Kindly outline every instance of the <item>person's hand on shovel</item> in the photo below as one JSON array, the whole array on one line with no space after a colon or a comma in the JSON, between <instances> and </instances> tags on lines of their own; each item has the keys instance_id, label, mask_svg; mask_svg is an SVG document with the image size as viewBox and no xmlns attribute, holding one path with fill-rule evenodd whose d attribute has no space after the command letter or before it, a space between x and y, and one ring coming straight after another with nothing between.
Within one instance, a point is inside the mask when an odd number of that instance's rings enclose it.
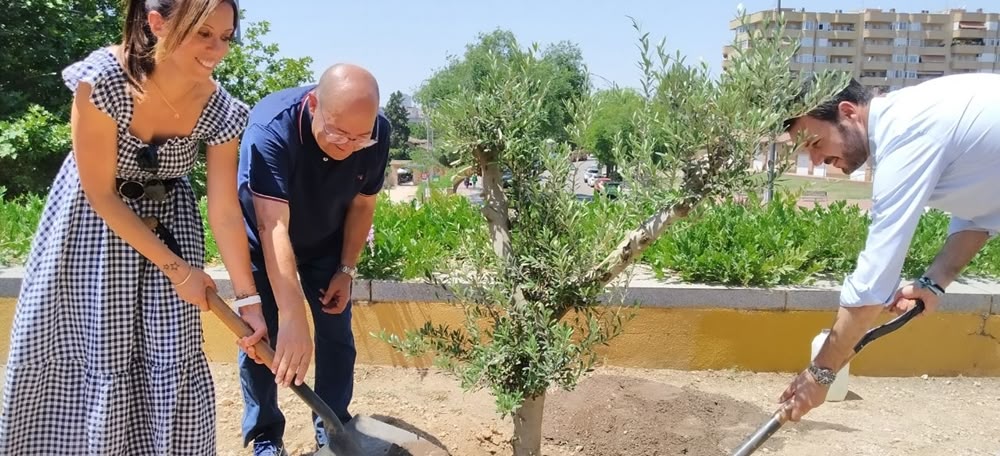
<instances>
[{"instance_id":1,"label":"person's hand on shovel","mask_svg":"<svg viewBox=\"0 0 1000 456\"><path fill-rule=\"evenodd\" d=\"M918 317L934 312L940 303L940 298L929 289L911 284L900 288L896 293L892 303L888 306L887 310L893 314L900 315L915 307L918 300L923 301L925 308Z\"/></svg>"},{"instance_id":2,"label":"person's hand on shovel","mask_svg":"<svg viewBox=\"0 0 1000 456\"><path fill-rule=\"evenodd\" d=\"M255 345L262 340L267 340L268 332L265 320L262 311L262 306L258 304L241 307L239 310L240 318L253 330L253 334L247 337L241 338L237 341L237 345L252 359L259 364L264 364L263 360L256 352Z\"/></svg>"},{"instance_id":3,"label":"person's hand on shovel","mask_svg":"<svg viewBox=\"0 0 1000 456\"><path fill-rule=\"evenodd\" d=\"M181 266L175 264L166 266L164 269L171 281L179 297L186 302L193 304L202 311L208 311L209 309L206 292L207 289L217 290L214 280L202 269L187 265Z\"/></svg>"},{"instance_id":4,"label":"person's hand on shovel","mask_svg":"<svg viewBox=\"0 0 1000 456\"><path fill-rule=\"evenodd\" d=\"M779 399L781 407L783 418L786 421L798 422L806 413L824 403L828 392L828 387L819 384L809 371L805 370L800 373L783 393Z\"/></svg>"}]
</instances>

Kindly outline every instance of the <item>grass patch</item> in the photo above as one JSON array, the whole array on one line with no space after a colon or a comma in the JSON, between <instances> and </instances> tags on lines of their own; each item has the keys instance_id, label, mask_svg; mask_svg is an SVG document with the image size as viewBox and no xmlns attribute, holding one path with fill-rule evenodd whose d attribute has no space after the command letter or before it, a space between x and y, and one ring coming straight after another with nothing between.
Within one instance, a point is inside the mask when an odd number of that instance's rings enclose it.
<instances>
[{"instance_id":1,"label":"grass patch","mask_svg":"<svg viewBox=\"0 0 1000 456\"><path fill-rule=\"evenodd\" d=\"M8 200L4 198L5 189L0 186L0 265L7 266L23 264L29 254L34 234L38 226L45 202L43 197L29 194L16 197Z\"/></svg>"},{"instance_id":2,"label":"grass patch","mask_svg":"<svg viewBox=\"0 0 1000 456\"><path fill-rule=\"evenodd\" d=\"M790 175L781 175L775 183L776 190L791 192L827 192L827 201L854 200L864 200L872 198L872 183L852 181L846 179L814 178Z\"/></svg>"}]
</instances>

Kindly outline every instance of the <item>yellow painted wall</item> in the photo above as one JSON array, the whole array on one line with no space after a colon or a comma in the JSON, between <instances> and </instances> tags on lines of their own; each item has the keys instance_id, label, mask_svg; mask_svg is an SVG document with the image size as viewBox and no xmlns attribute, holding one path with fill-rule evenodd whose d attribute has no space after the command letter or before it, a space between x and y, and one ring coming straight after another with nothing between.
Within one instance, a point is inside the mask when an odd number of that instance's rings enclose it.
<instances>
[{"instance_id":1,"label":"yellow painted wall","mask_svg":"<svg viewBox=\"0 0 1000 456\"><path fill-rule=\"evenodd\" d=\"M688 370L719 369L790 372L803 368L808 362L811 340L820 329L829 326L835 314L825 311L747 311L720 309L639 308L620 336L601 352L607 364L626 367L667 368ZM916 319L903 328L869 345L852 363L852 374L878 376L947 375L1000 376L1000 317L992 316L985 320L981 315L938 313ZM358 351L358 362L364 364L428 366L428 360L409 360L369 334L384 329L397 334L422 325L428 318L436 324L460 325L463 318L460 308L445 303L357 303L354 312L354 328ZM207 354L212 361L230 362L235 360L236 349L233 336L209 312L204 317ZM15 304L13 299L0 299L0 357L6 359L10 327Z\"/></svg>"}]
</instances>

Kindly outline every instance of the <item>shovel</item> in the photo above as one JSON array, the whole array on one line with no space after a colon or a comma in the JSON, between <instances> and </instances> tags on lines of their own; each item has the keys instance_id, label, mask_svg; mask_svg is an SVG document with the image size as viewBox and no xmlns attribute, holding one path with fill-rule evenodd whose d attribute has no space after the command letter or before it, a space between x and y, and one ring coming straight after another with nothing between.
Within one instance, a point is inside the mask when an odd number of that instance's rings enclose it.
<instances>
[{"instance_id":1,"label":"shovel","mask_svg":"<svg viewBox=\"0 0 1000 456\"><path fill-rule=\"evenodd\" d=\"M848 360L848 362L852 359L869 343L881 337L898 329L924 310L924 303L918 299L916 305L912 309L882 325L868 331L854 347L854 352ZM762 446L764 442L780 429L785 422L780 409L772 415L769 421L756 430L744 443L735 450L732 456L749 456Z\"/></svg>"},{"instance_id":2,"label":"shovel","mask_svg":"<svg viewBox=\"0 0 1000 456\"><path fill-rule=\"evenodd\" d=\"M363 415L357 415L345 427L329 406L306 384L298 385L292 383L290 387L322 420L329 442L318 450L313 456L447 456L447 452L417 435ZM253 330L211 289L206 289L209 308L238 338L247 337L253 334ZM274 360L274 352L265 340L261 340L253 347L266 366L271 367Z\"/></svg>"}]
</instances>

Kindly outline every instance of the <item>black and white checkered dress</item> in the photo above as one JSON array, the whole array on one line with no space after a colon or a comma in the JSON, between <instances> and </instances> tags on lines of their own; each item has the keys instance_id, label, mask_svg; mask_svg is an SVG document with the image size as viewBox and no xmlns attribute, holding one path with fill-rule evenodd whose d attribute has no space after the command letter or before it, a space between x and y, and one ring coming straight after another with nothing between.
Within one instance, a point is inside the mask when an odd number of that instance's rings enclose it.
<instances>
[{"instance_id":1,"label":"black and white checkered dress","mask_svg":"<svg viewBox=\"0 0 1000 456\"><path fill-rule=\"evenodd\" d=\"M32 246L14 318L0 421L0 455L207 455L216 453L214 386L202 347L203 339L198 308L179 299L166 275L117 236L90 206L82 189L73 154L67 156L52 186ZM143 143L128 131L134 110L123 70L110 49L101 49L63 70L64 81L71 90L83 81L94 87L91 102L118 122L117 177L145 180L152 176L140 169L134 156ZM185 177L195 164L199 143L220 144L239 136L246 124L248 108L220 87L212 96L190 137L171 138L159 147L159 178ZM184 178L162 203L143 198L127 204L140 216L156 216L175 236L187 263L202 268L204 259L202 218L188 180Z\"/></svg>"}]
</instances>

